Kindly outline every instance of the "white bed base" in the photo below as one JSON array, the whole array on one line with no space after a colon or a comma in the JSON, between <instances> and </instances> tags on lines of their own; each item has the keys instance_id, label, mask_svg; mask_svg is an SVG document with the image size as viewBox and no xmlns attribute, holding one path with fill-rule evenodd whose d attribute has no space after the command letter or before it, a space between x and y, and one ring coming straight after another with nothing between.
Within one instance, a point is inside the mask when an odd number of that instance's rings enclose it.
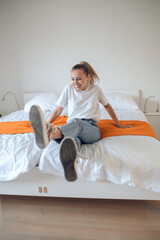
<instances>
[{"instance_id":1,"label":"white bed base","mask_svg":"<svg viewBox=\"0 0 160 240\"><path fill-rule=\"evenodd\" d=\"M43 173L36 167L28 172L23 174L18 178L12 181L4 182L0 182L0 195L17 195L34 196L57 197L85 198L113 199L126 199L149 200L160 200L160 193L158 193L134 187L130 187L126 185L120 185L112 183L108 181L100 182L93 182L78 180L72 183L68 182L63 178ZM119 89L118 92L128 93L133 97L138 105L139 107L140 101L140 97L139 99L140 91L138 90L120 91ZM24 104L29 100L39 93L24 93Z\"/></svg>"},{"instance_id":2,"label":"white bed base","mask_svg":"<svg viewBox=\"0 0 160 240\"><path fill-rule=\"evenodd\" d=\"M28 172L22 175L17 179L7 182L0 182L0 191L1 195L15 195L53 197L81 198L114 199L123 199L146 200L160 200L160 193L158 193L139 188L134 187L130 187L126 185L120 185L112 183L108 181L100 182L94 182L84 181L78 180L74 182L67 182L64 178L51 175L42 172L36 167Z\"/></svg>"}]
</instances>

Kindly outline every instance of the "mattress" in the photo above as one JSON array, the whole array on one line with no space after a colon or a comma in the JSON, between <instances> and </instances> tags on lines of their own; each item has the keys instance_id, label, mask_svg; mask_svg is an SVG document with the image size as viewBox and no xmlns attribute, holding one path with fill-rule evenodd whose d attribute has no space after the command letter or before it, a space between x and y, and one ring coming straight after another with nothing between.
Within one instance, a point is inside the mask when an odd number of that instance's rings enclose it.
<instances>
[{"instance_id":1,"label":"mattress","mask_svg":"<svg viewBox=\"0 0 160 240\"><path fill-rule=\"evenodd\" d=\"M125 184L129 186L136 186L150 190L160 192L160 163L159 159L160 153L160 142L154 138L145 136L131 136L122 136L110 137L103 139L96 143L83 145L80 154L79 152L77 167L78 178L84 181L110 181L117 184ZM63 171L59 157L59 144L53 140L49 144L46 149L42 150L37 147L35 143L34 133L29 133L25 134L8 134L0 135L0 144L1 148L0 155L0 181L7 181L12 180L36 166L38 166L42 173L46 173L64 177ZM135 110L114 110L119 120L136 120L147 121L143 113L139 109ZM17 121L28 120L28 112L22 110L20 111L14 112L1 119L0 121ZM106 111L101 111L101 119L108 119L110 118ZM50 111L45 111L44 114L46 121L52 112Z\"/></svg>"}]
</instances>

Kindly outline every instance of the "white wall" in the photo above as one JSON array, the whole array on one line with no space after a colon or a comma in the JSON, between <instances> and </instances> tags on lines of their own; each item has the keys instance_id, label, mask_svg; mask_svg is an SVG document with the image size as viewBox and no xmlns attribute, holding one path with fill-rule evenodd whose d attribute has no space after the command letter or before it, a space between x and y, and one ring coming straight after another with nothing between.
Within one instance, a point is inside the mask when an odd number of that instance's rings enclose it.
<instances>
[{"instance_id":1,"label":"white wall","mask_svg":"<svg viewBox=\"0 0 160 240\"><path fill-rule=\"evenodd\" d=\"M100 84L105 90L109 89L141 89L143 94L144 101L148 96L154 95L160 100L160 26L160 0L55 0L0 0L0 99L8 91L13 91L17 98L21 107L23 106L22 93L29 91L50 91L54 90L61 91L66 84L70 82L70 70L73 65L83 60L88 61L96 70L101 80ZM0 101L0 112L5 112L16 110L16 106L12 97L8 95L5 102Z\"/></svg>"}]
</instances>

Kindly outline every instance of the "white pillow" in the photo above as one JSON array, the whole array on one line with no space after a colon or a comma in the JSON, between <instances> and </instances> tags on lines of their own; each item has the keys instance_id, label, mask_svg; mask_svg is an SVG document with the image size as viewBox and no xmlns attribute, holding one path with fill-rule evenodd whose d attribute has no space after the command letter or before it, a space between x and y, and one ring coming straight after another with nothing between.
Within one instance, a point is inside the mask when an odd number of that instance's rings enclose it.
<instances>
[{"instance_id":1,"label":"white pillow","mask_svg":"<svg viewBox=\"0 0 160 240\"><path fill-rule=\"evenodd\" d=\"M38 95L25 104L24 109L27 112L29 112L32 105L39 105L42 111L53 110L55 109L57 100L58 100L59 96L59 94L54 92L50 93L43 93Z\"/></svg>"},{"instance_id":2,"label":"white pillow","mask_svg":"<svg viewBox=\"0 0 160 240\"><path fill-rule=\"evenodd\" d=\"M104 92L104 94L106 97L108 101L112 107L113 109L120 110L132 110L139 109L139 108L132 97L132 96L122 93L116 92Z\"/></svg>"}]
</instances>

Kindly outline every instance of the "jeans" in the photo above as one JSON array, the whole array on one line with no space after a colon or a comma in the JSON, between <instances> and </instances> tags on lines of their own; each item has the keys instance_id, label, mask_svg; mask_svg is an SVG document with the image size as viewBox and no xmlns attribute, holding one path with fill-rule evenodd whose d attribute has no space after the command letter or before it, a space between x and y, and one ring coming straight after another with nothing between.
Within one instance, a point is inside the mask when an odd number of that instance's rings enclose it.
<instances>
[{"instance_id":1,"label":"jeans","mask_svg":"<svg viewBox=\"0 0 160 240\"><path fill-rule=\"evenodd\" d=\"M81 149L82 144L90 144L100 140L101 134L98 126L97 126L95 121L91 119L83 119L75 118L73 119L72 119L66 124L62 126L58 127L60 129L63 136L64 137L68 137L68 136L72 137L75 141L77 145L78 149L79 152Z\"/></svg>"}]
</instances>

